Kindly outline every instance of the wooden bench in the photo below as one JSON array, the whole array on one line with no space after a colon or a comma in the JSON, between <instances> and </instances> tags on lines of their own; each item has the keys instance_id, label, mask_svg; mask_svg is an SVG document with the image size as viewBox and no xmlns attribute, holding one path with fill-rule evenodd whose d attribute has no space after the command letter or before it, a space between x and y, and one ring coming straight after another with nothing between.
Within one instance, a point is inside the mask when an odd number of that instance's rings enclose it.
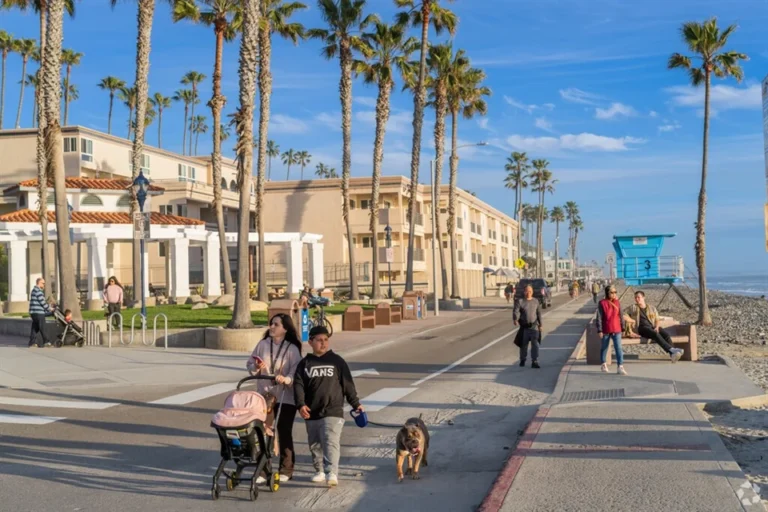
<instances>
[{"instance_id":1,"label":"wooden bench","mask_svg":"<svg viewBox=\"0 0 768 512\"><path fill-rule=\"evenodd\" d=\"M375 319L376 325L390 325L393 323L401 323L401 311L399 306L391 306L386 303L379 303L375 309Z\"/></svg>"},{"instance_id":2,"label":"wooden bench","mask_svg":"<svg viewBox=\"0 0 768 512\"><path fill-rule=\"evenodd\" d=\"M675 324L669 325L669 321L665 322L661 321L660 326L667 331L671 338L673 345L684 350L684 353L681 359L685 361L698 361L697 334L695 325L691 325ZM587 365L600 365L601 340L597 334L597 330L592 322L587 329L586 343ZM622 345L644 344L655 343L645 338L636 337L631 338L622 336ZM606 362L610 365L612 349L610 349L606 358Z\"/></svg>"},{"instance_id":3,"label":"wooden bench","mask_svg":"<svg viewBox=\"0 0 768 512\"><path fill-rule=\"evenodd\" d=\"M375 328L376 324L375 311L365 311L359 306L355 305L349 307L344 313L342 318L343 324L342 331L361 331L365 328Z\"/></svg>"}]
</instances>

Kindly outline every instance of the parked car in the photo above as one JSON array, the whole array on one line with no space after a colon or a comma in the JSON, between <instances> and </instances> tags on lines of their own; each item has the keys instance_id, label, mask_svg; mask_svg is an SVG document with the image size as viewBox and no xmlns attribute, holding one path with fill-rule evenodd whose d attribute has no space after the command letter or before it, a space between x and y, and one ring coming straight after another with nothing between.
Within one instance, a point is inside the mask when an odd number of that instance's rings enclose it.
<instances>
[{"instance_id":1,"label":"parked car","mask_svg":"<svg viewBox=\"0 0 768 512\"><path fill-rule=\"evenodd\" d=\"M528 285L532 286L534 298L538 299L543 309L551 308L551 294L548 286L544 279L521 279L517 284L515 288L515 300L524 298L524 290Z\"/></svg>"}]
</instances>

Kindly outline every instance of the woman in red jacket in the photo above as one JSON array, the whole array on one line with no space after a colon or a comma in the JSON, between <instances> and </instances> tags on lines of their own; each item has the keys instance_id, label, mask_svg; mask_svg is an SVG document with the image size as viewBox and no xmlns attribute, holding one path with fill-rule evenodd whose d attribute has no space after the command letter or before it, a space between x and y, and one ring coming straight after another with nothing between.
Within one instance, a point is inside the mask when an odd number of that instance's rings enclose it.
<instances>
[{"instance_id":1,"label":"woman in red jacket","mask_svg":"<svg viewBox=\"0 0 768 512\"><path fill-rule=\"evenodd\" d=\"M609 371L606 360L611 339L613 339L614 349L618 366L617 373L621 375L627 375L623 365L623 353L621 343L621 335L625 327L625 321L622 314L621 305L617 297L617 292L614 286L607 286L605 289L605 298L599 302L595 321L598 332L598 336L602 337L601 358L601 371L606 373Z\"/></svg>"}]
</instances>

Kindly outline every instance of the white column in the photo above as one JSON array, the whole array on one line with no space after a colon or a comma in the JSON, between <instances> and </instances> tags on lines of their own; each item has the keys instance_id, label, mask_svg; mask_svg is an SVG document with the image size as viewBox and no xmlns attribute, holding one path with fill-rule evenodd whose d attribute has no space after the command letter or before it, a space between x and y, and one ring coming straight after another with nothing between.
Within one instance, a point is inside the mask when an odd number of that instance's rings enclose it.
<instances>
[{"instance_id":1,"label":"white column","mask_svg":"<svg viewBox=\"0 0 768 512\"><path fill-rule=\"evenodd\" d=\"M309 285L318 292L324 288L324 244L320 243L310 243L308 247L309 273Z\"/></svg>"},{"instance_id":2,"label":"white column","mask_svg":"<svg viewBox=\"0 0 768 512\"><path fill-rule=\"evenodd\" d=\"M26 241L12 241L7 244L8 254L8 264L9 302L27 302L29 293L31 288L27 280L28 273L27 266L27 247L28 245Z\"/></svg>"},{"instance_id":3,"label":"white column","mask_svg":"<svg viewBox=\"0 0 768 512\"><path fill-rule=\"evenodd\" d=\"M150 274L149 271L150 262L149 257L149 241L145 240L144 245L144 265L143 269L144 283L144 289L145 297L150 298L149 287L150 282L149 279Z\"/></svg>"},{"instance_id":4,"label":"white column","mask_svg":"<svg viewBox=\"0 0 768 512\"><path fill-rule=\"evenodd\" d=\"M220 246L218 236L209 236L204 247L203 253L204 261L204 295L208 297L218 297L221 295Z\"/></svg>"},{"instance_id":5,"label":"white column","mask_svg":"<svg viewBox=\"0 0 768 512\"><path fill-rule=\"evenodd\" d=\"M288 283L288 291L289 296L294 296L300 293L303 286L303 260L302 256L303 242L299 241L292 241L288 243L286 254L287 279Z\"/></svg>"},{"instance_id":6,"label":"white column","mask_svg":"<svg viewBox=\"0 0 768 512\"><path fill-rule=\"evenodd\" d=\"M87 263L88 283L88 299L96 301L101 299L101 293L105 284L105 279L107 276L107 240L104 238L89 238L87 241L88 265Z\"/></svg>"},{"instance_id":7,"label":"white column","mask_svg":"<svg viewBox=\"0 0 768 512\"><path fill-rule=\"evenodd\" d=\"M163 243L165 250L165 277L166 297L170 299L172 291L172 281L173 279L171 261L172 261L171 250L171 241L163 241L158 243Z\"/></svg>"},{"instance_id":8,"label":"white column","mask_svg":"<svg viewBox=\"0 0 768 512\"><path fill-rule=\"evenodd\" d=\"M179 238L173 240L171 244L171 254L170 252L171 265L172 283L170 295L177 303L184 303L189 294L189 240L185 238Z\"/></svg>"}]
</instances>

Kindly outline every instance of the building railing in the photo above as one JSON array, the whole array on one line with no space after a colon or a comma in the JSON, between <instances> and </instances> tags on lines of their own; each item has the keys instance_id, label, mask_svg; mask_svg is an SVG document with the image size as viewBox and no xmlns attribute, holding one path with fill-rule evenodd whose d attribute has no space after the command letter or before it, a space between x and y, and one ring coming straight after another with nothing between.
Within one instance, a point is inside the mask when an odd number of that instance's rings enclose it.
<instances>
[{"instance_id":1,"label":"building railing","mask_svg":"<svg viewBox=\"0 0 768 512\"><path fill-rule=\"evenodd\" d=\"M421 248L414 248L414 261L423 262L427 261L426 260L425 254L425 250Z\"/></svg>"},{"instance_id":2,"label":"building railing","mask_svg":"<svg viewBox=\"0 0 768 512\"><path fill-rule=\"evenodd\" d=\"M617 272L617 277L621 278L640 279L669 278L677 278L684 279L685 273L685 268L682 256L661 256L646 258L623 258L620 262Z\"/></svg>"}]
</instances>

